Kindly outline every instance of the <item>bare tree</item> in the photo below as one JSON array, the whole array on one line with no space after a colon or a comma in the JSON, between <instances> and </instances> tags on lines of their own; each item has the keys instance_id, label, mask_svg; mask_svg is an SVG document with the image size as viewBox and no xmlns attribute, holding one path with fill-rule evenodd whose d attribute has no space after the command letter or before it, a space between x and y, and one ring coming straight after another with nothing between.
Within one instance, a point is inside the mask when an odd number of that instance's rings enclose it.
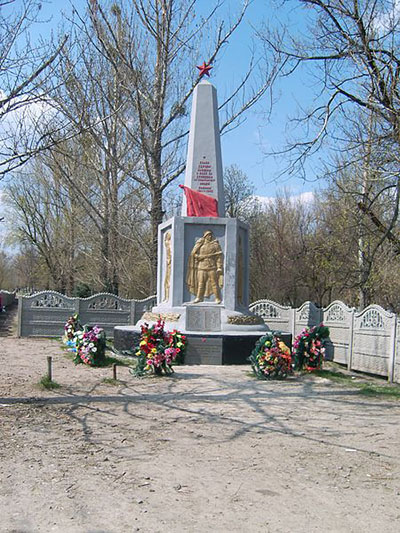
<instances>
[{"instance_id":1,"label":"bare tree","mask_svg":"<svg viewBox=\"0 0 400 533\"><path fill-rule=\"evenodd\" d=\"M244 18L248 5L246 0L240 12L232 21L218 22L218 11L223 3L215 2L204 17L195 15L196 0L151 0L126 2L122 0L111 3L92 0L88 3L89 18L82 17L78 23L80 35L86 35L92 47L96 48L116 70L124 73L121 83L130 99L131 118L126 131L131 137L140 153L140 166L129 176L148 192L149 209L152 239L150 252L152 276L152 291L155 287L157 252L157 232L164 215L163 194L166 189L185 169L184 145L187 132L187 107L189 99L198 81L194 67L199 59L199 54L204 55L209 63L214 63ZM233 126L242 114L261 98L269 86L272 74L266 72L255 90L248 89L250 77L256 67L252 64L237 88L221 105L221 110L229 111L220 129L226 130Z\"/></svg>"},{"instance_id":2,"label":"bare tree","mask_svg":"<svg viewBox=\"0 0 400 533\"><path fill-rule=\"evenodd\" d=\"M19 244L34 248L48 271L52 287L63 293L67 292L71 294L75 281L75 276L82 262L76 253L83 241L79 239L78 233L80 226L77 221L88 224L84 217L85 213L80 203L76 201L76 195L69 187L64 185L57 175L50 173L40 161L36 160L35 164L30 166L28 174L20 174L7 189L6 201L12 209L13 215L13 237Z\"/></svg>"},{"instance_id":3,"label":"bare tree","mask_svg":"<svg viewBox=\"0 0 400 533\"><path fill-rule=\"evenodd\" d=\"M12 288L11 271L11 262L9 256L4 250L0 249L0 288L9 290Z\"/></svg>"},{"instance_id":4,"label":"bare tree","mask_svg":"<svg viewBox=\"0 0 400 533\"><path fill-rule=\"evenodd\" d=\"M308 297L308 273L306 255L312 217L309 209L304 204L292 202L286 191L266 205L256 207L256 213L251 217L250 230L250 282L251 298L255 299L267 297L281 303L296 306Z\"/></svg>"},{"instance_id":5,"label":"bare tree","mask_svg":"<svg viewBox=\"0 0 400 533\"><path fill-rule=\"evenodd\" d=\"M141 271L150 270L150 282L146 291L142 282L140 291L150 293L155 290L158 226L164 215L163 196L167 188L184 170L184 147L188 124L187 103L198 81L195 66L199 59L199 48L204 48L200 56L214 63L245 16L248 2L244 3L236 18L219 23L216 16L222 3L216 2L205 17L195 16L196 1L190 0L162 0L101 2L92 0L87 3L87 13L75 12L70 29L69 46L63 48L59 61L53 65L51 75L36 76L44 93L52 94L47 103L51 108L51 123L42 123L38 135L53 145L53 149L40 160L51 176L61 180L65 188L72 188L86 208L90 230L98 236L97 256L98 278L103 290L118 293L121 274L126 285L130 285L132 279L123 249L129 241L133 249L140 254ZM249 84L256 65L252 64L234 93L221 104L221 112L227 111L221 129L225 131L237 124L241 115L265 93L272 74L266 74L254 91ZM138 209L138 200L147 211L150 222L143 220L143 212ZM136 219L134 225L126 219L129 215Z\"/></svg>"},{"instance_id":6,"label":"bare tree","mask_svg":"<svg viewBox=\"0 0 400 533\"><path fill-rule=\"evenodd\" d=\"M137 172L138 152L136 144L137 121L127 78L129 74L120 61L110 62L98 48L99 42L90 35L80 31L79 26L72 24L70 46L63 50L59 64L52 78L46 82L53 95L52 102L55 108L53 121L58 121L64 137L73 137L70 141L57 142L44 159L44 163L74 189L85 207L93 230L97 237L97 252L98 278L96 284L102 290L118 294L120 285L119 266L122 251L128 237L134 241L141 240L142 256L149 256L145 238L141 238L148 224L142 224L142 232L136 224L136 232L132 232L132 226L120 218L129 211L140 200L148 201L133 178ZM122 40L126 29L122 25L116 30Z\"/></svg>"},{"instance_id":7,"label":"bare tree","mask_svg":"<svg viewBox=\"0 0 400 533\"><path fill-rule=\"evenodd\" d=\"M325 199L325 210L333 218L340 217L344 235L348 235L347 242L351 242L348 248L348 263L344 262L344 270L352 269L351 283L358 292L357 296L351 300L362 309L372 303L377 303L380 299L375 287L376 275L382 256L388 256L388 245L390 246L394 261L400 250L397 224L391 231L387 232L387 226L395 209L396 200L392 193L391 184L387 174L378 172L379 162L385 152L379 153L380 142L374 142L374 153L370 152L367 158L364 153L359 154L361 161L349 161L342 158L337 161L337 165L329 171L330 186L324 195ZM337 234L338 249L342 249L340 235ZM369 142L360 147L369 150Z\"/></svg>"},{"instance_id":8,"label":"bare tree","mask_svg":"<svg viewBox=\"0 0 400 533\"><path fill-rule=\"evenodd\" d=\"M354 204L364 219L369 218L369 231L380 234L380 238L374 241L375 252L387 241L395 243L400 199L400 161L398 156L400 145L400 56L399 52L400 34L398 3L392 0L298 0L292 4L304 10L309 26L304 38L299 39L291 36L287 27L283 32L265 28L261 36L268 50L282 67L282 75L288 75L302 67L311 67L313 78L319 80L317 103L302 117L307 125L307 135L289 145L286 153L290 156L291 171L302 169L306 157L316 152L326 143L341 153L342 170L351 169L364 178L359 180L353 196ZM360 247L360 283L367 288L370 266ZM375 125L371 130L371 117ZM339 170L335 163L334 171ZM382 203L386 207L381 211Z\"/></svg>"},{"instance_id":9,"label":"bare tree","mask_svg":"<svg viewBox=\"0 0 400 533\"><path fill-rule=\"evenodd\" d=\"M225 207L226 215L229 217L235 217L244 219L249 212L251 212L255 201L253 194L254 194L254 187L245 173L236 165L231 165L224 170L224 185Z\"/></svg>"},{"instance_id":10,"label":"bare tree","mask_svg":"<svg viewBox=\"0 0 400 533\"><path fill-rule=\"evenodd\" d=\"M368 109L375 115L386 132L395 142L399 143L399 84L398 73L400 58L398 51L399 39L399 15L394 0L296 0L295 4L307 9L309 25L307 36L299 40L288 34L288 30L279 33L267 28L259 34L277 62L282 64L281 75L287 75L305 64L314 66L313 75L322 83L320 104L310 111L305 120L314 119L317 131L313 137L297 144L299 156L298 162L312 150L317 149L324 138L329 134L335 136L337 124L347 122L349 110L355 106L362 109Z\"/></svg>"},{"instance_id":11,"label":"bare tree","mask_svg":"<svg viewBox=\"0 0 400 533\"><path fill-rule=\"evenodd\" d=\"M41 8L41 2L37 0L2 0L0 4L0 165L0 177L9 171L21 166L31 157L50 146L52 142L48 135L35 135L36 123L43 120L43 115L48 108L47 102L50 97L49 93L44 90L41 81L43 75L49 76L58 56L68 37L62 37L59 43L53 46L45 43L35 44L30 39L29 30L32 25L37 23Z\"/></svg>"},{"instance_id":12,"label":"bare tree","mask_svg":"<svg viewBox=\"0 0 400 533\"><path fill-rule=\"evenodd\" d=\"M20 256L26 255L29 262L33 248L38 266L36 280L40 281L41 287L54 288L69 295L114 290L105 284L118 281L118 292L126 297L146 297L149 293L149 262L143 250L149 242L149 227L146 210L140 209L141 200L127 188L119 196L117 242L113 241L112 253L109 261L105 261L104 253L105 243L110 247L110 239L105 232L105 223L109 206L102 193L102 182L98 180L101 173L96 165L97 146L90 145L83 135L70 141L65 141L49 154L43 155L25 168L26 174L16 176L6 190L5 198L10 208L11 226L9 235L22 249ZM59 150L64 146L65 154ZM141 238L135 238L135 234L140 234Z\"/></svg>"},{"instance_id":13,"label":"bare tree","mask_svg":"<svg viewBox=\"0 0 400 533\"><path fill-rule=\"evenodd\" d=\"M44 268L44 262L37 252L37 250L34 246L27 243L19 243L18 252L13 256L11 265L12 267L12 274L11 279L13 288L17 287L21 288L28 289L28 292L34 292L39 288L53 288L48 282L49 276L46 268Z\"/></svg>"}]
</instances>

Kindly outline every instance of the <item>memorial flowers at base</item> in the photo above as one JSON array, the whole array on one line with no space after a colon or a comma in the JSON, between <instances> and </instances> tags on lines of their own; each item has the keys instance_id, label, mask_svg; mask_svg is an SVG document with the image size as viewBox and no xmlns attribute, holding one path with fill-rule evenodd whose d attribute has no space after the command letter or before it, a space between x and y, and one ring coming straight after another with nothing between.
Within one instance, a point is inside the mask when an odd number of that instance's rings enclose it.
<instances>
[{"instance_id":1,"label":"memorial flowers at base","mask_svg":"<svg viewBox=\"0 0 400 533\"><path fill-rule=\"evenodd\" d=\"M261 379L283 379L292 373L291 356L290 350L282 340L277 333L269 332L258 340L254 349L249 358L253 370L257 377Z\"/></svg>"},{"instance_id":2,"label":"memorial flowers at base","mask_svg":"<svg viewBox=\"0 0 400 533\"><path fill-rule=\"evenodd\" d=\"M137 375L143 375L149 372L160 375L164 373L168 375L173 373L172 364L177 360L178 356L183 357L186 346L186 337L176 330L169 332L164 330L164 321L160 319L156 323L150 326L146 323L141 326L141 334L140 341L135 353L138 358L136 368L134 373Z\"/></svg>"},{"instance_id":3,"label":"memorial flowers at base","mask_svg":"<svg viewBox=\"0 0 400 533\"><path fill-rule=\"evenodd\" d=\"M169 334L170 336L169 343L172 347L176 349L177 353L176 354L175 363L179 364L183 364L187 345L187 339L185 335L175 329Z\"/></svg>"},{"instance_id":4,"label":"memorial flowers at base","mask_svg":"<svg viewBox=\"0 0 400 533\"><path fill-rule=\"evenodd\" d=\"M76 345L76 355L74 361L76 364L80 363L84 363L91 366L98 366L105 360L106 338L105 331L96 325L92 327L88 326L84 326L83 330L75 333Z\"/></svg>"},{"instance_id":5,"label":"memorial flowers at base","mask_svg":"<svg viewBox=\"0 0 400 533\"><path fill-rule=\"evenodd\" d=\"M304 328L296 337L293 343L293 347L294 363L295 369L300 370L304 369L310 371L321 369L323 362L325 350L325 345L326 341L329 337L329 328L325 326L322 323L317 326Z\"/></svg>"},{"instance_id":6,"label":"memorial flowers at base","mask_svg":"<svg viewBox=\"0 0 400 533\"><path fill-rule=\"evenodd\" d=\"M70 316L65 324L64 328L64 332L63 341L66 346L71 347L75 352L76 342L75 333L82 328L79 322L79 318L78 314L73 314L75 315Z\"/></svg>"}]
</instances>

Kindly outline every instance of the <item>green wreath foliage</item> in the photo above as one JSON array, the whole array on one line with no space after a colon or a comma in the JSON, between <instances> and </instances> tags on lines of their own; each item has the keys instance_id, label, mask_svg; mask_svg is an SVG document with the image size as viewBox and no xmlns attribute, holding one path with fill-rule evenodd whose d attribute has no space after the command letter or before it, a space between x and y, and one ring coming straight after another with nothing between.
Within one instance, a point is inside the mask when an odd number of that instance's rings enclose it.
<instances>
[{"instance_id":1,"label":"green wreath foliage","mask_svg":"<svg viewBox=\"0 0 400 533\"><path fill-rule=\"evenodd\" d=\"M257 341L256 345L249 358L253 371L259 379L283 379L292 373L291 354L290 350L281 339L278 332L269 332Z\"/></svg>"},{"instance_id":2,"label":"green wreath foliage","mask_svg":"<svg viewBox=\"0 0 400 533\"><path fill-rule=\"evenodd\" d=\"M139 344L136 348L135 353L137 357L137 364L135 369L132 373L137 376L141 376L147 373L152 373L158 375L164 374L169 375L174 372L172 365L175 363L181 364L183 362L187 343L186 336L175 329L171 332L164 330L164 321L159 318L158 322L150 326L146 323L141 326L141 335Z\"/></svg>"},{"instance_id":3,"label":"green wreath foliage","mask_svg":"<svg viewBox=\"0 0 400 533\"><path fill-rule=\"evenodd\" d=\"M293 344L294 364L294 368L297 370L304 370L311 371L321 369L323 362L326 342L329 337L329 328L321 323L317 326L304 328L296 337Z\"/></svg>"}]
</instances>

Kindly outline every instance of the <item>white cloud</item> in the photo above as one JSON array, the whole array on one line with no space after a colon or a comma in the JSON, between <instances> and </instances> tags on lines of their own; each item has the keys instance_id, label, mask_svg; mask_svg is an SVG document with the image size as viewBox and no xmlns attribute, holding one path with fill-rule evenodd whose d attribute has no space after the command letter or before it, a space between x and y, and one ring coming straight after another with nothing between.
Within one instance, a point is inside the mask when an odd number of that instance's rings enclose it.
<instances>
[{"instance_id":1,"label":"white cloud","mask_svg":"<svg viewBox=\"0 0 400 533\"><path fill-rule=\"evenodd\" d=\"M388 32L392 31L399 23L400 19L400 0L394 0L388 3L389 5L388 9L382 11L379 15L375 17L374 26L377 32L382 34Z\"/></svg>"},{"instance_id":2,"label":"white cloud","mask_svg":"<svg viewBox=\"0 0 400 533\"><path fill-rule=\"evenodd\" d=\"M24 129L37 127L37 123L50 120L54 115L55 112L50 100L43 95L43 98L39 97L36 101L29 97L17 97L4 106L1 115L1 122L4 129L4 125L8 129L15 130L24 126ZM5 96L4 92L0 90L0 98L4 98Z\"/></svg>"},{"instance_id":3,"label":"white cloud","mask_svg":"<svg viewBox=\"0 0 400 533\"><path fill-rule=\"evenodd\" d=\"M8 165L7 161L10 161L10 169L13 166L12 159L16 154L21 154L34 150L40 139L46 125L54 121L55 115L55 111L49 99L33 100L29 97L18 97L4 105L0 113L0 166L5 165L1 170L5 170ZM4 92L0 90L0 98L4 98Z\"/></svg>"},{"instance_id":4,"label":"white cloud","mask_svg":"<svg viewBox=\"0 0 400 533\"><path fill-rule=\"evenodd\" d=\"M290 195L289 197L291 202L296 203L300 203L307 204L311 203L314 199L314 192L310 191L298 194ZM254 197L262 206L266 206L271 204L275 201L275 197L269 197L265 196L255 195Z\"/></svg>"}]
</instances>

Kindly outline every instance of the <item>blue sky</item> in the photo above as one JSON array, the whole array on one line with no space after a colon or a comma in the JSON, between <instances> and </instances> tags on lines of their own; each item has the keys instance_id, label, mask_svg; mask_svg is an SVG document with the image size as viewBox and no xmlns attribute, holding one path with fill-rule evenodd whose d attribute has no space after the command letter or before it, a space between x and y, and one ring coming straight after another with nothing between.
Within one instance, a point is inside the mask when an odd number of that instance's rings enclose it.
<instances>
[{"instance_id":1,"label":"blue sky","mask_svg":"<svg viewBox=\"0 0 400 533\"><path fill-rule=\"evenodd\" d=\"M247 113L245 122L235 130L222 137L223 162L224 166L236 164L246 173L256 186L256 194L264 196L273 196L285 187L295 196L315 189L317 185L315 178L319 168L318 157L306 164L307 174L307 183L298 174L291 175L287 172L282 175L288 163L288 156L275 157L270 153L284 150L291 131L294 126L291 119L298 115L299 104L303 109L313 104L316 88L307 73L298 71L288 78L278 80L274 87L272 96L273 106L268 95ZM239 79L245 71L251 54L250 47L254 27L259 28L263 20L274 23L278 21L297 31L304 31L306 26L305 11L301 8L298 0L284 2L271 0L253 0L248 10L246 20L235 34L225 55L213 72L210 81L216 86L219 95L228 86ZM241 4L236 1L227 1L228 6Z\"/></svg>"},{"instance_id":2,"label":"blue sky","mask_svg":"<svg viewBox=\"0 0 400 533\"><path fill-rule=\"evenodd\" d=\"M248 112L244 121L238 128L222 137L222 154L224 166L235 164L246 173L254 184L258 195L267 196L274 196L278 190L287 187L295 195L314 190L316 184L311 181L306 182L300 177L280 174L286 165L286 160L273 157L267 153L282 149L286 142L286 132L291 128L290 118L295 115L298 102L304 105L313 96L306 79L303 79L297 74L278 83L274 90L274 103L270 117L266 118L270 105L268 98L264 98L258 105ZM234 35L219 61L212 71L210 81L217 89L220 104L224 96L245 72L250 56L252 26L258 26L263 19L272 20L279 14L279 19L303 27L303 11L298 8L298 1L284 3L277 1L253 0L248 10L246 18ZM71 2L80 10L85 6L85 0L74 0L65 3L58 0L47 0L42 3L41 17L42 23L33 27L33 36L49 37L51 30L56 34L62 11L71 12ZM224 11L235 13L240 8L241 0L225 0ZM199 9L209 9L211 4L210 0L200 0L198 4ZM313 180L315 164L309 165L308 177ZM206 58L200 57L198 65Z\"/></svg>"},{"instance_id":3,"label":"blue sky","mask_svg":"<svg viewBox=\"0 0 400 533\"><path fill-rule=\"evenodd\" d=\"M266 118L270 109L270 103L267 97L247 113L244 122L236 129L221 137L223 166L235 164L246 173L254 185L256 196L272 197L285 187L293 197L301 195L310 198L310 194L319 184L313 180L318 170L318 156L307 163L307 181L298 175L280 174L286 166L287 160L273 157L269 152L281 150L286 145L287 132L293 127L289 119L295 115L299 103L304 107L312 103L315 91L310 78L297 74L281 80L274 89L274 103L270 116ZM276 17L301 31L305 27L303 10L299 9L299 0L291 0L283 3L279 0L253 0L248 10L246 19L236 32L211 72L210 82L217 88L219 103L223 101L224 96L240 79L245 72L250 56L252 27L259 26L262 20L277 21ZM63 2L59 0L44 0L42 4L41 23L32 27L32 39L40 37L47 39L52 32L56 35L62 12L71 13L71 3L79 10L86 4L85 0L74 0ZM225 0L224 7L227 14L237 12L241 4L241 0ZM200 9L208 10L212 0L199 0L198 5ZM199 57L197 65L201 64L207 57ZM22 3L22 0L16 0L15 6ZM1 223L0 233L5 229Z\"/></svg>"},{"instance_id":4,"label":"blue sky","mask_svg":"<svg viewBox=\"0 0 400 533\"><path fill-rule=\"evenodd\" d=\"M269 153L282 150L286 143L287 133L292 127L291 117L295 116L299 103L304 107L313 100L314 89L309 78L298 73L277 83L273 92L274 104L270 113L270 101L267 94L259 103L246 113L243 123L237 128L221 137L223 163L224 167L234 164L244 171L255 186L255 195L273 197L280 190L287 188L290 194L295 196L312 191L319 185L314 179L318 169L318 157L307 163L307 182L299 175L281 174L287 164L287 158L277 158ZM275 22L279 20L300 31L305 28L305 13L298 0L283 1L279 0L251 0L245 19L223 51L212 71L209 80L216 87L220 104L245 73L251 55L253 28L259 27L263 20ZM41 22L32 26L31 30L33 39L41 37L47 40L53 31L56 36L62 13L71 13L72 4L80 11L85 8L86 0L43 0L40 15ZM237 13L241 5L241 0L225 0L222 13L228 17ZM206 13L212 4L211 0L198 0L197 10ZM199 57L197 64L201 64L207 57ZM22 5L22 0L17 0L12 6ZM192 68L197 72L196 65Z\"/></svg>"}]
</instances>

